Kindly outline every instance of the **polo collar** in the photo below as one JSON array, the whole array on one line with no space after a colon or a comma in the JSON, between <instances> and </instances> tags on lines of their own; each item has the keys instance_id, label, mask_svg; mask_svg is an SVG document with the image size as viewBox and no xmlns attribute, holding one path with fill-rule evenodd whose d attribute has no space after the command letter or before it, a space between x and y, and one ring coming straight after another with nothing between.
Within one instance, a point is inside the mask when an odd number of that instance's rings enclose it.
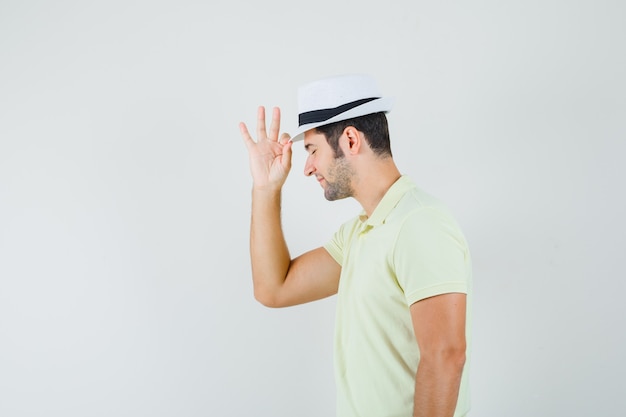
<instances>
[{"instance_id":1,"label":"polo collar","mask_svg":"<svg viewBox=\"0 0 626 417\"><path fill-rule=\"evenodd\" d=\"M364 225L374 227L383 224L386 218L393 209L408 190L415 188L415 185L409 177L402 175L387 191L376 207L371 216L368 219L364 211L361 212L360 218Z\"/></svg>"}]
</instances>

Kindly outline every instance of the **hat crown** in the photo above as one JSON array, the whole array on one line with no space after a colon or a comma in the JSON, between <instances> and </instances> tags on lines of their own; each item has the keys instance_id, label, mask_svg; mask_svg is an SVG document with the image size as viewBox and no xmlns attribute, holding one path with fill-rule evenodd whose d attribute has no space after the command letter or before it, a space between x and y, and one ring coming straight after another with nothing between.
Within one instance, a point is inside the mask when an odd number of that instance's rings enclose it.
<instances>
[{"instance_id":1,"label":"hat crown","mask_svg":"<svg viewBox=\"0 0 626 417\"><path fill-rule=\"evenodd\" d=\"M345 75L318 80L302 86L298 90L298 109L301 114L307 112L323 109L335 108L345 104L354 102L358 100L381 97L376 81L371 76L365 75Z\"/></svg>"}]
</instances>

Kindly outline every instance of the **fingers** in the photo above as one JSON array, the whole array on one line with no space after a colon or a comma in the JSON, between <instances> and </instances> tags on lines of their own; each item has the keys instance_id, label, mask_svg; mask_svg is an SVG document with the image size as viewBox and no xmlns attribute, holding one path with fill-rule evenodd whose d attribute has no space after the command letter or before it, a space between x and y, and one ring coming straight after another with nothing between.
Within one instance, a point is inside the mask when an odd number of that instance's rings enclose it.
<instances>
[{"instance_id":1,"label":"fingers","mask_svg":"<svg viewBox=\"0 0 626 417\"><path fill-rule=\"evenodd\" d=\"M291 167L292 153L292 148L293 142L292 142L288 140L286 142L282 142L283 146L281 158L281 165L286 169L284 170L289 171ZM284 133L283 136L285 135Z\"/></svg>"},{"instance_id":2,"label":"fingers","mask_svg":"<svg viewBox=\"0 0 626 417\"><path fill-rule=\"evenodd\" d=\"M265 110L264 106L259 106L257 113L257 140L261 141L259 140L267 139L266 127L265 120Z\"/></svg>"},{"instance_id":3,"label":"fingers","mask_svg":"<svg viewBox=\"0 0 626 417\"><path fill-rule=\"evenodd\" d=\"M282 133L279 141L281 144L285 144L291 140L291 138L289 134L287 133Z\"/></svg>"},{"instance_id":4,"label":"fingers","mask_svg":"<svg viewBox=\"0 0 626 417\"><path fill-rule=\"evenodd\" d=\"M278 141L278 137L280 128L280 110L277 106L273 108L272 117L272 122L271 120L269 139L273 141Z\"/></svg>"},{"instance_id":5,"label":"fingers","mask_svg":"<svg viewBox=\"0 0 626 417\"><path fill-rule=\"evenodd\" d=\"M257 126L256 130L257 136L257 141L266 140L277 142L279 141L280 121L281 116L279 107L274 107L272 113L272 120L270 125L269 138L267 133L265 119L265 106L259 106L257 113ZM241 122L239 126L241 134L247 146L255 143L249 132L245 123ZM280 137L280 143L282 143L286 134L286 140L289 140L289 134L283 133Z\"/></svg>"},{"instance_id":6,"label":"fingers","mask_svg":"<svg viewBox=\"0 0 626 417\"><path fill-rule=\"evenodd\" d=\"M254 141L249 133L249 132L245 123L241 122L239 125L240 132L244 141L245 145L249 148L250 146L254 144Z\"/></svg>"}]
</instances>

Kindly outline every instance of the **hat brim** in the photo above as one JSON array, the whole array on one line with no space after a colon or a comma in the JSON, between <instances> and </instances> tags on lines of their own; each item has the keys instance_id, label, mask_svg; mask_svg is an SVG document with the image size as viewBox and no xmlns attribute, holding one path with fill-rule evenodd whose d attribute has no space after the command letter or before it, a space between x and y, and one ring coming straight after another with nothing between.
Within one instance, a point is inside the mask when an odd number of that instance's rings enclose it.
<instances>
[{"instance_id":1,"label":"hat brim","mask_svg":"<svg viewBox=\"0 0 626 417\"><path fill-rule=\"evenodd\" d=\"M343 113L341 113L327 120L319 122L311 123L299 126L295 133L293 135L290 140L294 142L304 139L304 133L309 130L322 126L341 121L357 117L380 112L389 112L392 108L394 99L390 97L385 97L376 99L351 109Z\"/></svg>"}]
</instances>

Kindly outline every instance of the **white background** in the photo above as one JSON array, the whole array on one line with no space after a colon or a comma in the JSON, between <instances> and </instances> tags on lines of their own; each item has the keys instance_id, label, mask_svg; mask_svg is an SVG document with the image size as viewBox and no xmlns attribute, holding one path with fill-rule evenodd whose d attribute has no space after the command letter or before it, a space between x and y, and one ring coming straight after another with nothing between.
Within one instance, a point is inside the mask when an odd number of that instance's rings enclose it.
<instances>
[{"instance_id":1,"label":"white background","mask_svg":"<svg viewBox=\"0 0 626 417\"><path fill-rule=\"evenodd\" d=\"M286 131L296 128L296 89L299 84L330 75L360 72L375 75L385 93L397 99L390 117L393 150L399 167L425 189L448 203L463 227L474 256L475 299L472 368L473 416L579 416L622 415L625 405L625 274L622 260L626 249L624 158L626 154L626 7L622 0L428 1L261 1L256 2L166 1L0 1L0 416L333 416L335 399L332 366L334 299L283 310L266 309L253 300L248 253L250 182L246 151L237 129L239 120L254 126L257 104L282 106ZM339 224L360 210L354 201L326 203L316 182L302 175L304 150L295 145L293 170L284 190L284 226L293 256L324 243Z\"/></svg>"}]
</instances>

